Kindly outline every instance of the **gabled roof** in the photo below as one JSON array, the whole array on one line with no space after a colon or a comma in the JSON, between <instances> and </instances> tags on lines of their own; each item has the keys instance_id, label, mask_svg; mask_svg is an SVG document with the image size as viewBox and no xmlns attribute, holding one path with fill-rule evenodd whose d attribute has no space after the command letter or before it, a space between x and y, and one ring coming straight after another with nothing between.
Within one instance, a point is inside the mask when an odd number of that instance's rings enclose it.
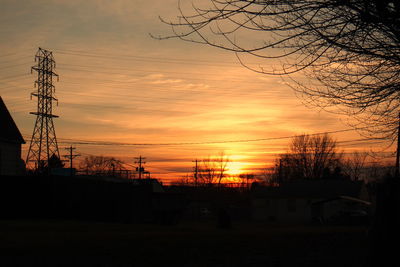
<instances>
[{"instance_id":1,"label":"gabled roof","mask_svg":"<svg viewBox=\"0 0 400 267\"><path fill-rule=\"evenodd\" d=\"M2 99L0 95L0 141L7 142L22 144L25 143L25 142L21 134L12 117Z\"/></svg>"}]
</instances>

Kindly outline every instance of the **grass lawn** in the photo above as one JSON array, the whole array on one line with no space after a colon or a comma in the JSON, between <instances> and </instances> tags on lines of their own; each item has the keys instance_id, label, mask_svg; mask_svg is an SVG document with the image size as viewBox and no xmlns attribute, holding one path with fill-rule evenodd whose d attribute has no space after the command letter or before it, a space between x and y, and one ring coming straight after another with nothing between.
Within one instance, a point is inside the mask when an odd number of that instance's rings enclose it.
<instances>
[{"instance_id":1,"label":"grass lawn","mask_svg":"<svg viewBox=\"0 0 400 267\"><path fill-rule=\"evenodd\" d=\"M154 225L98 223L93 222L26 220L2 220L0 224L0 266L208 266L292 266L333 266L337 267L350 266L354 267L365 266L367 254L367 239L365 227L322 226L284 226L253 223L233 223L232 229L217 229L214 222L192 223L183 223L171 226Z\"/></svg>"}]
</instances>

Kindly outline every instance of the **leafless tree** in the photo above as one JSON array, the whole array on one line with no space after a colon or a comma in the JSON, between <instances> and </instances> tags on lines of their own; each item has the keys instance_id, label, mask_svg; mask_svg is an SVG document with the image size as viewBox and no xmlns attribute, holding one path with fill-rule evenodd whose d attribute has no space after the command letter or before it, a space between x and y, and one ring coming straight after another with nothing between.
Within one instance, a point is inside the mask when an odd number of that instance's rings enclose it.
<instances>
[{"instance_id":1,"label":"leafless tree","mask_svg":"<svg viewBox=\"0 0 400 267\"><path fill-rule=\"evenodd\" d=\"M214 159L216 160L215 161L217 169L218 176L217 177L218 181L218 185L220 185L222 181L226 176L227 174L228 169L229 171L228 165L230 161L229 157L223 153L220 153L218 157Z\"/></svg>"},{"instance_id":2,"label":"leafless tree","mask_svg":"<svg viewBox=\"0 0 400 267\"><path fill-rule=\"evenodd\" d=\"M235 52L241 63L260 73L276 75L288 75L295 82L291 84L303 96L306 102L320 107L335 106L359 121L352 125L377 137L388 137L395 140L399 112L400 58L400 2L391 0L224 0L198 1L194 0L190 7L179 5L180 15L173 21L161 20L172 27L173 35L157 37L161 39L178 38L187 41L209 45ZM253 68L244 57L248 55L281 63L271 68L259 67ZM303 73L312 79L304 82L289 75L299 72Z\"/></svg>"},{"instance_id":3,"label":"leafless tree","mask_svg":"<svg viewBox=\"0 0 400 267\"><path fill-rule=\"evenodd\" d=\"M375 182L384 181L385 178L389 177L393 177L395 174L395 167L394 165L384 161L380 160L374 160L365 163L365 167L364 167L366 174L364 179L368 182Z\"/></svg>"},{"instance_id":4,"label":"leafless tree","mask_svg":"<svg viewBox=\"0 0 400 267\"><path fill-rule=\"evenodd\" d=\"M279 171L278 166L279 168L279 158L275 160L275 164L273 167L269 166L263 168L259 175L260 179L260 184L263 184L267 186L274 186L278 184L278 179Z\"/></svg>"},{"instance_id":5,"label":"leafless tree","mask_svg":"<svg viewBox=\"0 0 400 267\"><path fill-rule=\"evenodd\" d=\"M123 167L123 162L113 157L99 156L91 156L93 155L85 157L82 161L81 161L79 166L82 171L86 172L86 174L93 175L108 175L112 174L116 170L125 170L124 165Z\"/></svg>"},{"instance_id":6,"label":"leafless tree","mask_svg":"<svg viewBox=\"0 0 400 267\"><path fill-rule=\"evenodd\" d=\"M172 185L179 186L194 186L195 184L194 177L188 174L182 176L176 181L172 182Z\"/></svg>"},{"instance_id":7,"label":"leafless tree","mask_svg":"<svg viewBox=\"0 0 400 267\"><path fill-rule=\"evenodd\" d=\"M211 185L216 184L220 186L223 179L226 175L227 170L228 170L227 166L229 162L229 158L225 154L221 153L218 157L209 157L202 160L200 165L198 169L198 181L204 185Z\"/></svg>"},{"instance_id":8,"label":"leafless tree","mask_svg":"<svg viewBox=\"0 0 400 267\"><path fill-rule=\"evenodd\" d=\"M330 177L332 173L339 172L339 163L341 159L341 153L337 153L336 143L329 135L326 134L322 135L301 135L293 137L293 138L290 144L288 153L281 155L277 160L276 168L274 177L280 182L293 179L319 179Z\"/></svg>"},{"instance_id":9,"label":"leafless tree","mask_svg":"<svg viewBox=\"0 0 400 267\"><path fill-rule=\"evenodd\" d=\"M216 185L220 186L224 178L226 178L226 174L228 170L228 163L230 162L229 157L224 154L225 153L221 153L216 157L211 157L205 158L200 161L196 161L196 165L193 169L193 174L184 176L180 181L181 184L200 186L212 186Z\"/></svg>"},{"instance_id":10,"label":"leafless tree","mask_svg":"<svg viewBox=\"0 0 400 267\"><path fill-rule=\"evenodd\" d=\"M357 152L357 151L353 153L347 159L343 160L343 170L352 180L356 181L361 180L363 172L365 172L366 162L367 156L368 158L368 153L364 152Z\"/></svg>"},{"instance_id":11,"label":"leafless tree","mask_svg":"<svg viewBox=\"0 0 400 267\"><path fill-rule=\"evenodd\" d=\"M215 163L211 158L206 158L201 161L201 165L198 168L198 182L199 184L208 185L212 185L216 183L217 181L217 176L216 172Z\"/></svg>"}]
</instances>

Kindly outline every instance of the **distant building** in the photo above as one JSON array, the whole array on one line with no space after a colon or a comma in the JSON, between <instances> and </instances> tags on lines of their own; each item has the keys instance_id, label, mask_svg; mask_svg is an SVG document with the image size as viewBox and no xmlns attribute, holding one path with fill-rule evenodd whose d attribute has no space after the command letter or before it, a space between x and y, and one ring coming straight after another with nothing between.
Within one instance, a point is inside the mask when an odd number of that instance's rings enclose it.
<instances>
[{"instance_id":1,"label":"distant building","mask_svg":"<svg viewBox=\"0 0 400 267\"><path fill-rule=\"evenodd\" d=\"M21 145L26 143L25 142L21 134L0 95L0 175L19 175L23 174L25 169L25 165L21 157Z\"/></svg>"},{"instance_id":2,"label":"distant building","mask_svg":"<svg viewBox=\"0 0 400 267\"><path fill-rule=\"evenodd\" d=\"M349 209L358 209L360 205L365 206L369 199L367 190L363 182L357 182L346 180L306 180L285 183L277 187L256 187L252 193L252 215L254 220L263 221L288 222L310 222L314 220L325 220L339 213Z\"/></svg>"}]
</instances>

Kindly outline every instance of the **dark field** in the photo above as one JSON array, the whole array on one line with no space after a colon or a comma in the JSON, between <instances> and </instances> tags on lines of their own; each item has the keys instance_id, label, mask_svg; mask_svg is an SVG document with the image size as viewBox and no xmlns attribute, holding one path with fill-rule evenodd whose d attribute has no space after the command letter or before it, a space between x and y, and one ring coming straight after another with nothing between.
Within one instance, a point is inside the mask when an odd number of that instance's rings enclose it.
<instances>
[{"instance_id":1,"label":"dark field","mask_svg":"<svg viewBox=\"0 0 400 267\"><path fill-rule=\"evenodd\" d=\"M0 224L0 266L225 266L333 266L337 267L348 266L366 266L367 250L367 227L321 226L283 226L249 223L234 223L231 229L217 229L214 222L194 223L183 223L173 226L99 223L64 221L11 221L2 220Z\"/></svg>"}]
</instances>

